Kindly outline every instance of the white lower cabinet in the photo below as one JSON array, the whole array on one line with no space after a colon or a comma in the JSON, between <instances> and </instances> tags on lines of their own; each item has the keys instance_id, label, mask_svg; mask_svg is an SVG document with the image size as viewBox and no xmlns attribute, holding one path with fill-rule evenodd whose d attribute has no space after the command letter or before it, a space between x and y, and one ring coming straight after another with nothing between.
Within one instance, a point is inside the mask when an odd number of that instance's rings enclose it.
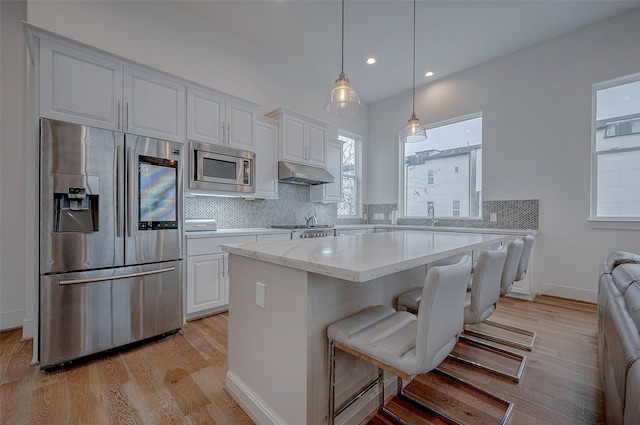
<instances>
[{"instance_id":1,"label":"white lower cabinet","mask_svg":"<svg viewBox=\"0 0 640 425\"><path fill-rule=\"evenodd\" d=\"M252 243L264 241L291 240L291 232L276 233L248 234L228 236L212 234L208 235L186 235L186 247L187 255L186 262L185 319L190 320L227 310L229 302L229 275L228 258L229 254L222 250L221 245L232 244Z\"/></svg>"},{"instance_id":2,"label":"white lower cabinet","mask_svg":"<svg viewBox=\"0 0 640 425\"><path fill-rule=\"evenodd\" d=\"M228 305L228 254L224 253L213 254L192 256L187 258L187 315L198 312Z\"/></svg>"}]
</instances>

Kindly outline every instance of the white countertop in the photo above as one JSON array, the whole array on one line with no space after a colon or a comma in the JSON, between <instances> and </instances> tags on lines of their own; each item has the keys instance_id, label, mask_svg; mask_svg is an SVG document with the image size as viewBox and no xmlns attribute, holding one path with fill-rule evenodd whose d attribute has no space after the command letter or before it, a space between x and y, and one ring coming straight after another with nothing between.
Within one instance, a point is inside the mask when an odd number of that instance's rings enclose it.
<instances>
[{"instance_id":1,"label":"white countertop","mask_svg":"<svg viewBox=\"0 0 640 425\"><path fill-rule=\"evenodd\" d=\"M507 239L507 235L453 232L403 231L405 232L387 232L337 237L264 242L235 245L223 245L222 249L230 253L354 282L362 282L460 254L466 253L474 249Z\"/></svg>"}]
</instances>

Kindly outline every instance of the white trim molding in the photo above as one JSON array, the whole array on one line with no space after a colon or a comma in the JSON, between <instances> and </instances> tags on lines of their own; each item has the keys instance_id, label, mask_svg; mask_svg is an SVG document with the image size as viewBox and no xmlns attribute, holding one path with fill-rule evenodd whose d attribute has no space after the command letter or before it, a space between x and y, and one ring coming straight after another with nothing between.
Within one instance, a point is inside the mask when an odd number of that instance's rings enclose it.
<instances>
[{"instance_id":1,"label":"white trim molding","mask_svg":"<svg viewBox=\"0 0 640 425\"><path fill-rule=\"evenodd\" d=\"M597 298L598 294L596 290L589 290L576 288L553 284L538 282L537 285L537 292L540 294L547 295L592 303L597 303Z\"/></svg>"}]
</instances>

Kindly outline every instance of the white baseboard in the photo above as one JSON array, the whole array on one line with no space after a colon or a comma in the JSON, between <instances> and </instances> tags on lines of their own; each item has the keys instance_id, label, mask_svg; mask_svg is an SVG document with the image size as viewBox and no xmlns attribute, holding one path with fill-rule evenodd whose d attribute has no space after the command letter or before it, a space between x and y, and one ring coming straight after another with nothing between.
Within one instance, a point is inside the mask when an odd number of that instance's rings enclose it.
<instances>
[{"instance_id":1,"label":"white baseboard","mask_svg":"<svg viewBox=\"0 0 640 425\"><path fill-rule=\"evenodd\" d=\"M0 331L2 331L19 328L23 326L23 322L25 315L24 308L19 310L14 310L0 313Z\"/></svg>"},{"instance_id":2,"label":"white baseboard","mask_svg":"<svg viewBox=\"0 0 640 425\"><path fill-rule=\"evenodd\" d=\"M377 386L373 389L372 389L340 415L336 418L335 425L357 425L362 424L367 417L373 412L377 410L379 401L378 396ZM385 373L385 397L388 402L390 396L395 395L397 388L397 379L395 376ZM407 383L405 381L403 387L406 387Z\"/></svg>"},{"instance_id":3,"label":"white baseboard","mask_svg":"<svg viewBox=\"0 0 640 425\"><path fill-rule=\"evenodd\" d=\"M588 290L546 283L538 282L538 293L552 296L593 303L597 303L597 299L598 295L597 290Z\"/></svg>"},{"instance_id":4,"label":"white baseboard","mask_svg":"<svg viewBox=\"0 0 640 425\"><path fill-rule=\"evenodd\" d=\"M231 371L227 371L225 382L225 389L255 423L259 425L288 425L285 421L276 414L270 410L266 403L245 384L241 379L234 375Z\"/></svg>"},{"instance_id":5,"label":"white baseboard","mask_svg":"<svg viewBox=\"0 0 640 425\"><path fill-rule=\"evenodd\" d=\"M225 389L255 423L259 425L289 425L285 421L271 410L264 401L249 388L241 379L234 375L231 371L227 371L225 382ZM375 390L370 390L367 394L351 406L336 419L336 425L356 425L362 423L371 413L375 411L378 405L378 392ZM389 395L395 394L397 383L396 378L389 375L385 377L385 395L388 399Z\"/></svg>"},{"instance_id":6,"label":"white baseboard","mask_svg":"<svg viewBox=\"0 0 640 425\"><path fill-rule=\"evenodd\" d=\"M509 292L504 296L512 298L521 299L529 301L533 301L536 295L534 294L529 294L514 292Z\"/></svg>"}]
</instances>

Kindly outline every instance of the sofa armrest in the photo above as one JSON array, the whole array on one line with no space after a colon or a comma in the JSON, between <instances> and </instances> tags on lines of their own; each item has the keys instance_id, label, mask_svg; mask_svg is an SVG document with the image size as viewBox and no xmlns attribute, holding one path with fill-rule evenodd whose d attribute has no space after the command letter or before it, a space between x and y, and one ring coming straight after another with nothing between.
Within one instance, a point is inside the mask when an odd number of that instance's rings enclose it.
<instances>
[{"instance_id":1,"label":"sofa armrest","mask_svg":"<svg viewBox=\"0 0 640 425\"><path fill-rule=\"evenodd\" d=\"M605 263L605 269L610 272L618 266L618 265L628 263L640 263L640 255L634 253L623 251L614 251L609 254Z\"/></svg>"}]
</instances>

